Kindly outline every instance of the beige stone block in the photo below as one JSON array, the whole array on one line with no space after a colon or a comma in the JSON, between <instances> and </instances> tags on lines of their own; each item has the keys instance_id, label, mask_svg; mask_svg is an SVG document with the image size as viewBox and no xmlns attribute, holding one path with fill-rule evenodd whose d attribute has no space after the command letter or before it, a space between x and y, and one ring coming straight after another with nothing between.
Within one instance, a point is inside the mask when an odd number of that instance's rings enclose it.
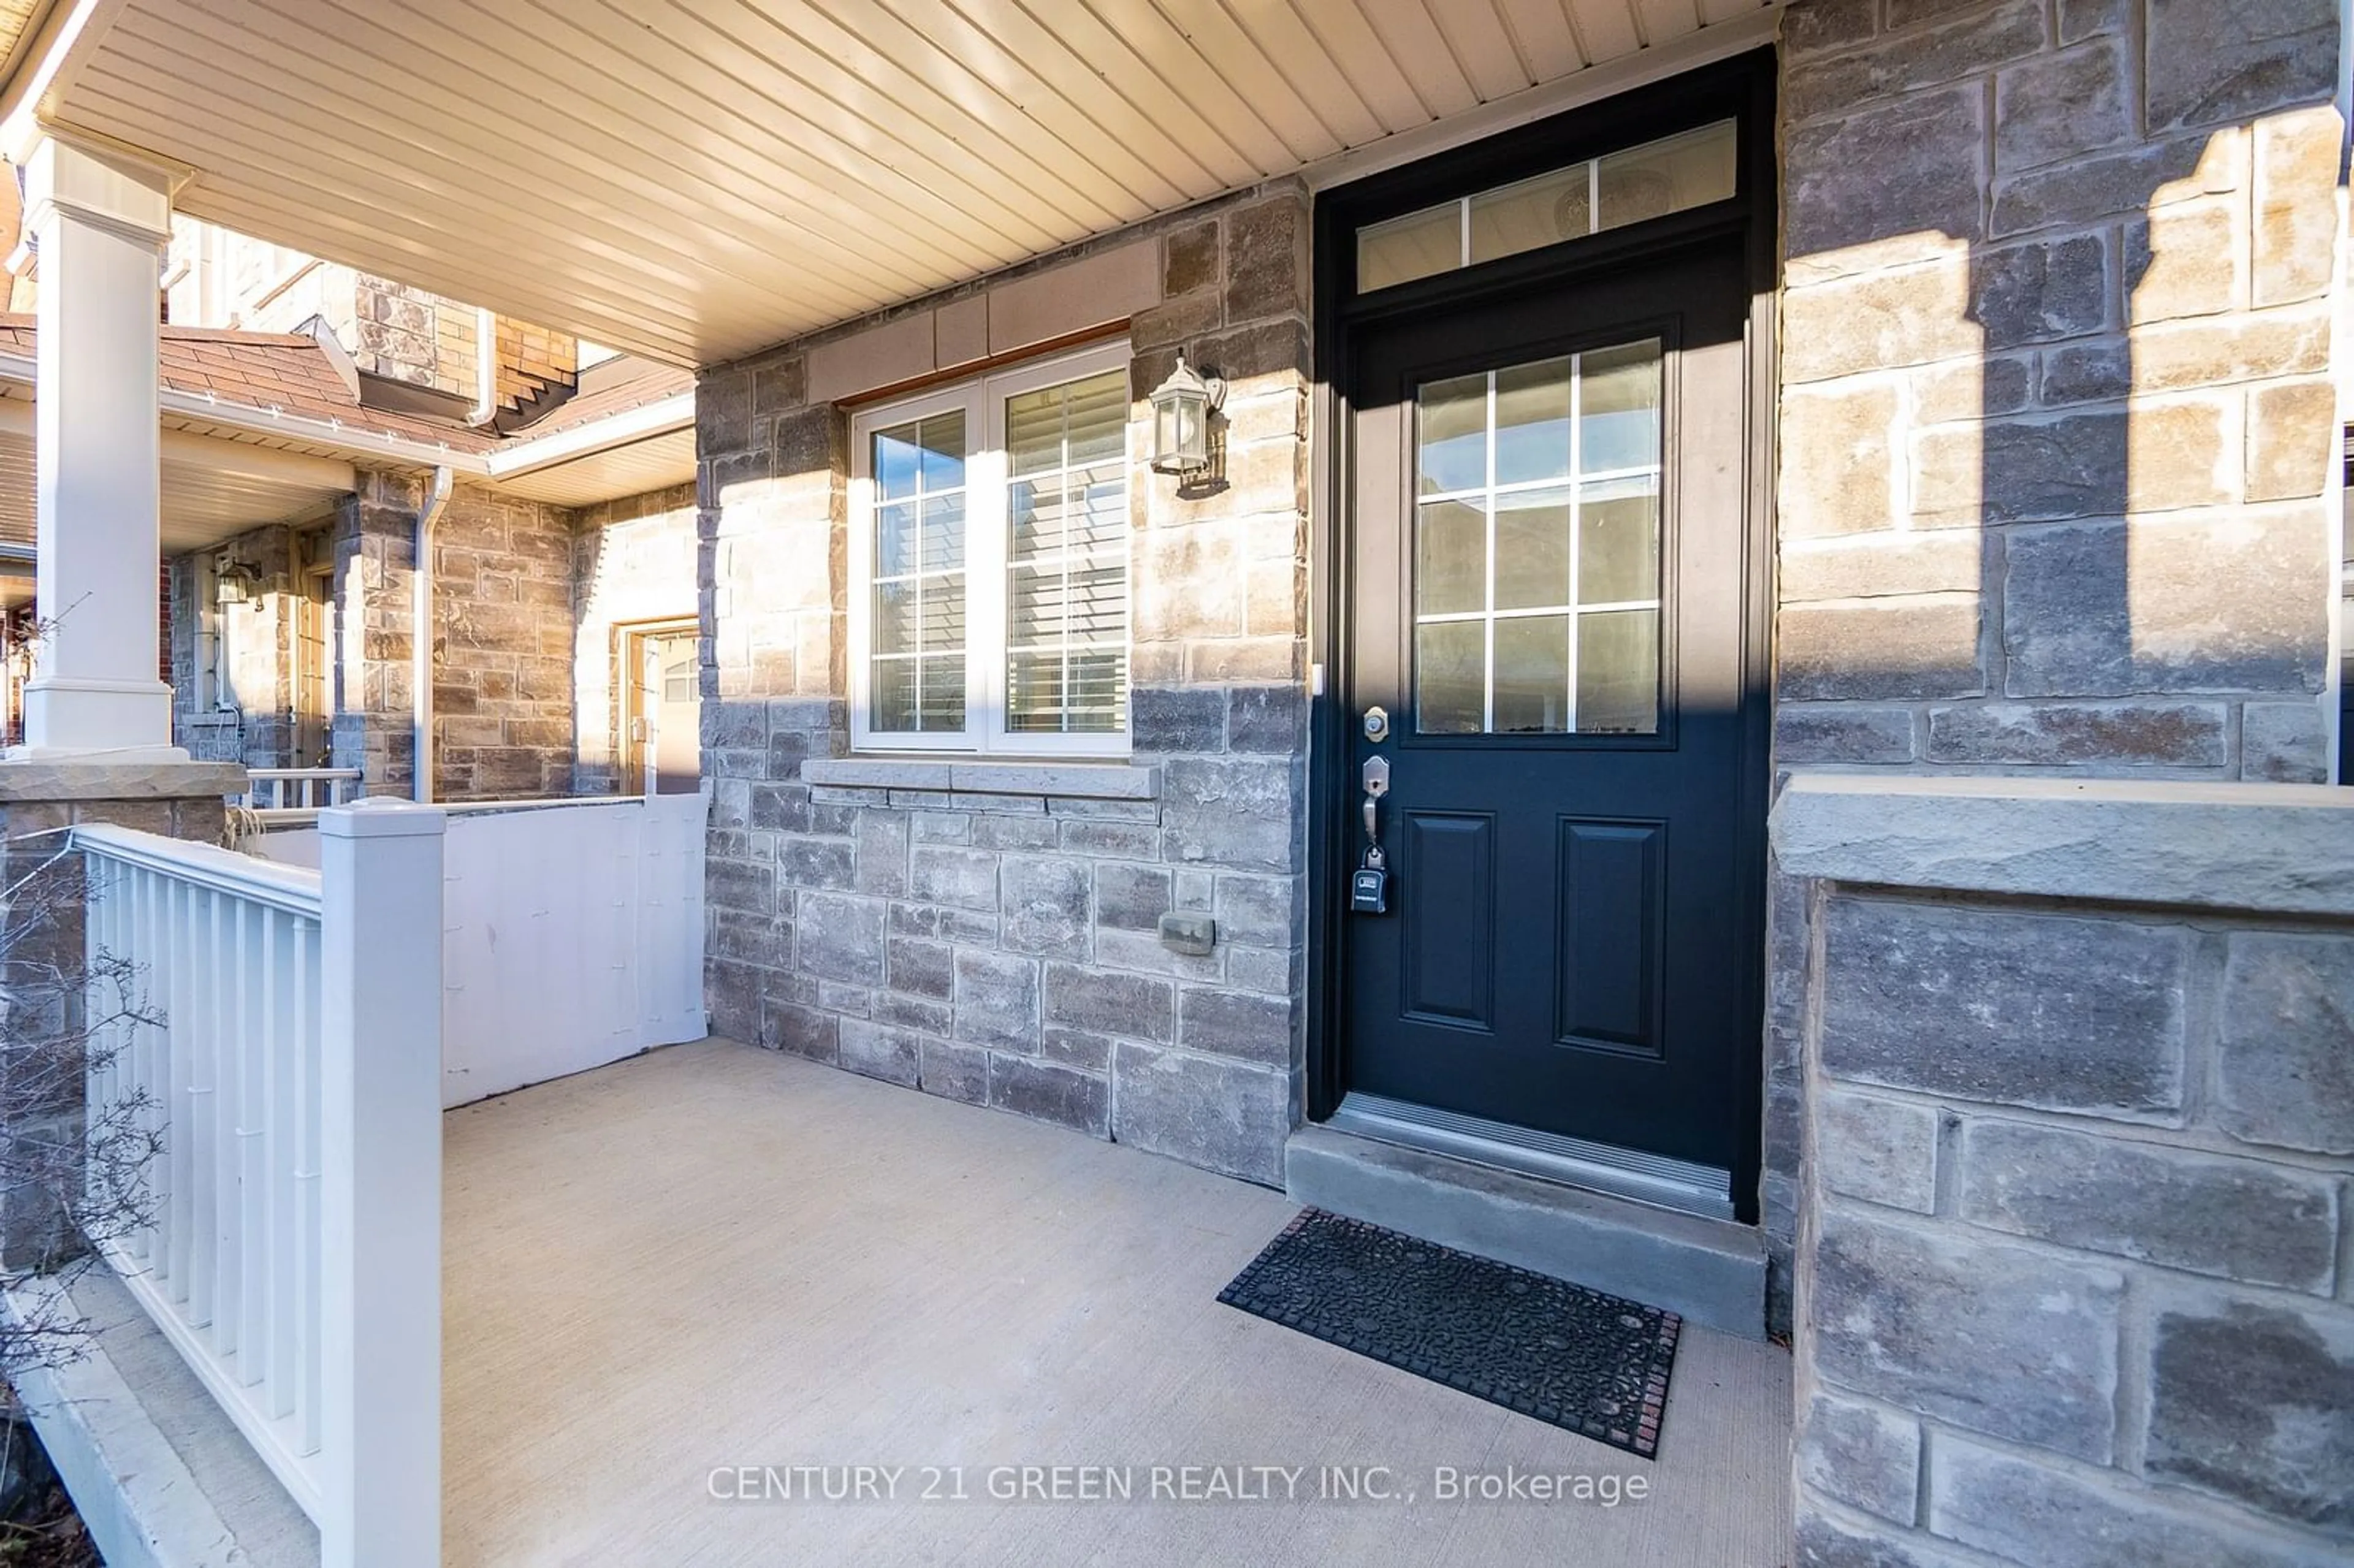
<instances>
[{"instance_id":1,"label":"beige stone block","mask_svg":"<svg viewBox=\"0 0 2354 1568\"><path fill-rule=\"evenodd\" d=\"M1218 683L1240 682L1298 681L1304 673L1304 643L1296 637L1254 636L1211 641L1197 641L1185 643L1185 678L1195 683Z\"/></svg>"},{"instance_id":2,"label":"beige stone block","mask_svg":"<svg viewBox=\"0 0 2354 1568\"><path fill-rule=\"evenodd\" d=\"M2033 361L2030 354L1988 358L1978 355L1920 368L1910 376L1913 398L1910 419L1917 426L1983 418L2020 411L2031 401Z\"/></svg>"},{"instance_id":3,"label":"beige stone block","mask_svg":"<svg viewBox=\"0 0 2354 1568\"><path fill-rule=\"evenodd\" d=\"M1785 545L1779 561L1779 596L1785 603L1977 590L1980 585L1983 543L1975 530L1942 529L1934 531L1886 533L1839 540Z\"/></svg>"},{"instance_id":4,"label":"beige stone block","mask_svg":"<svg viewBox=\"0 0 2354 1568\"><path fill-rule=\"evenodd\" d=\"M1889 527L1896 515L1894 445L1900 402L1898 388L1889 380L1786 392L1781 408L1780 519L1784 534L1796 538L1881 530Z\"/></svg>"},{"instance_id":5,"label":"beige stone block","mask_svg":"<svg viewBox=\"0 0 2354 1568\"><path fill-rule=\"evenodd\" d=\"M2336 418L2337 390L2327 380L2256 387L2248 394L2246 498L2251 502L2303 499L2320 495L2327 487L2331 462L2338 461L2342 444Z\"/></svg>"},{"instance_id":6,"label":"beige stone block","mask_svg":"<svg viewBox=\"0 0 2354 1568\"><path fill-rule=\"evenodd\" d=\"M811 403L833 403L930 374L936 367L933 312L919 312L811 347L807 355L807 397Z\"/></svg>"},{"instance_id":7,"label":"beige stone block","mask_svg":"<svg viewBox=\"0 0 2354 1568\"><path fill-rule=\"evenodd\" d=\"M1005 354L1119 322L1160 302L1160 249L1157 240L1143 238L998 286L989 292L989 338L991 354Z\"/></svg>"},{"instance_id":8,"label":"beige stone block","mask_svg":"<svg viewBox=\"0 0 2354 1568\"><path fill-rule=\"evenodd\" d=\"M1155 530L1137 539L1132 621L1139 641L1241 635L1246 630L1246 539L1244 527L1229 522Z\"/></svg>"},{"instance_id":9,"label":"beige stone block","mask_svg":"<svg viewBox=\"0 0 2354 1568\"><path fill-rule=\"evenodd\" d=\"M1834 281L1788 288L1783 298L1783 375L1787 383L1804 383L1939 361L1981 351L1982 333L1971 317L1970 268L1958 252L1948 259Z\"/></svg>"},{"instance_id":10,"label":"beige stone block","mask_svg":"<svg viewBox=\"0 0 2354 1568\"><path fill-rule=\"evenodd\" d=\"M2318 297L2327 291L2337 226L2335 191L2343 127L2336 108L2324 106L2268 117L2255 128L2255 206L2253 294L2257 304L2283 303Z\"/></svg>"},{"instance_id":11,"label":"beige stone block","mask_svg":"<svg viewBox=\"0 0 2354 1568\"><path fill-rule=\"evenodd\" d=\"M1295 635L1306 632L1307 577L1302 562L1295 556L1255 562L1247 567L1246 618L1248 631L1255 635Z\"/></svg>"},{"instance_id":12,"label":"beige stone block","mask_svg":"<svg viewBox=\"0 0 2354 1568\"><path fill-rule=\"evenodd\" d=\"M2145 394L2327 372L2328 363L2331 323L2320 309L2302 308L2169 323L2134 332L2128 346L2135 391Z\"/></svg>"},{"instance_id":13,"label":"beige stone block","mask_svg":"<svg viewBox=\"0 0 2354 1568\"><path fill-rule=\"evenodd\" d=\"M2125 259L2129 320L2136 324L2179 317L2215 314L2242 308L2246 304L2248 241L2243 199L2205 200L2162 207L2127 228Z\"/></svg>"},{"instance_id":14,"label":"beige stone block","mask_svg":"<svg viewBox=\"0 0 2354 1568\"><path fill-rule=\"evenodd\" d=\"M1979 664L1980 606L1977 594L1948 594L1786 607L1777 616L1778 692L1784 700L1917 700L1973 694L1985 689Z\"/></svg>"},{"instance_id":15,"label":"beige stone block","mask_svg":"<svg viewBox=\"0 0 2354 1568\"><path fill-rule=\"evenodd\" d=\"M986 291L939 307L933 313L935 368L945 370L989 357L989 302Z\"/></svg>"}]
</instances>

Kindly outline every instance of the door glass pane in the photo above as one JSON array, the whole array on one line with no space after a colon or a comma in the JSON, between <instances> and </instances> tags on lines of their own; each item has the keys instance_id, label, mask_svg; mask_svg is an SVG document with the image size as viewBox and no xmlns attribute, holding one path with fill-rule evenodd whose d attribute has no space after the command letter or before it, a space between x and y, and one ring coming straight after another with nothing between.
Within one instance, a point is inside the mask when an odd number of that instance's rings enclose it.
<instances>
[{"instance_id":1,"label":"door glass pane","mask_svg":"<svg viewBox=\"0 0 2354 1568\"><path fill-rule=\"evenodd\" d=\"M1580 615L1577 656L1577 717L1580 733L1639 735L1655 733L1658 726L1658 611L1649 609Z\"/></svg>"},{"instance_id":2,"label":"door glass pane","mask_svg":"<svg viewBox=\"0 0 2354 1568\"><path fill-rule=\"evenodd\" d=\"M876 733L956 732L964 728L965 549L965 461L968 448L962 411L951 411L874 432L868 455L875 492L869 724Z\"/></svg>"},{"instance_id":3,"label":"door glass pane","mask_svg":"<svg viewBox=\"0 0 2354 1568\"><path fill-rule=\"evenodd\" d=\"M1427 384L1421 390L1417 408L1419 493L1427 495L1481 488L1488 479L1489 376L1484 374Z\"/></svg>"},{"instance_id":4,"label":"door glass pane","mask_svg":"<svg viewBox=\"0 0 2354 1568\"><path fill-rule=\"evenodd\" d=\"M1007 597L1006 728L1013 733L1116 733L1125 728L1128 611L1127 374L1118 370L1008 397L1004 409L1011 471Z\"/></svg>"},{"instance_id":5,"label":"door glass pane","mask_svg":"<svg viewBox=\"0 0 2354 1568\"><path fill-rule=\"evenodd\" d=\"M1429 383L1418 390L1413 598L1417 728L1424 734L1653 734L1659 726L1662 343L1650 339Z\"/></svg>"}]
</instances>

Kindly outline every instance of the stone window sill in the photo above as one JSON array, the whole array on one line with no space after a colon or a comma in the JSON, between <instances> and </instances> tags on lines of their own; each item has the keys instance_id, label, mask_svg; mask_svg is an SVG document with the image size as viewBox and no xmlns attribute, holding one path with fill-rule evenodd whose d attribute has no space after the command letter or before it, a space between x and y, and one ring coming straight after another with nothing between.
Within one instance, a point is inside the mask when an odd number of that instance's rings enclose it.
<instances>
[{"instance_id":1,"label":"stone window sill","mask_svg":"<svg viewBox=\"0 0 2354 1568\"><path fill-rule=\"evenodd\" d=\"M1156 800L1159 795L1159 768L1118 762L1034 762L961 758L854 757L807 760L801 770L806 782L817 786L1138 800Z\"/></svg>"}]
</instances>

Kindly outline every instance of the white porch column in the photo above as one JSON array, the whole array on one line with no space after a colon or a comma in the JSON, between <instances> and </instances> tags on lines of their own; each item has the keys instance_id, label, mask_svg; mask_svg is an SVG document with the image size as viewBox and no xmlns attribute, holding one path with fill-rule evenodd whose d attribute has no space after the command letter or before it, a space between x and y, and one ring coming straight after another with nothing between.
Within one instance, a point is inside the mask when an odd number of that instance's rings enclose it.
<instances>
[{"instance_id":1,"label":"white porch column","mask_svg":"<svg viewBox=\"0 0 2354 1568\"><path fill-rule=\"evenodd\" d=\"M38 608L51 628L25 693L25 758L46 760L176 761L187 754L171 745L170 691L158 676L159 561L159 256L169 237L172 185L163 171L44 135L25 160L25 226L38 256L36 446Z\"/></svg>"}]
</instances>

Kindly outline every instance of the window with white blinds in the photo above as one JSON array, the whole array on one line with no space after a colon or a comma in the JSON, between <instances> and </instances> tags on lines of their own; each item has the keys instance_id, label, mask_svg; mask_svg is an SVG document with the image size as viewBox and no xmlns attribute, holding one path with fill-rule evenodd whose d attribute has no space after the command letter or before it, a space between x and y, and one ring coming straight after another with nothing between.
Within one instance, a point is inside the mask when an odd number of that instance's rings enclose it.
<instances>
[{"instance_id":1,"label":"window with white blinds","mask_svg":"<svg viewBox=\"0 0 2354 1568\"><path fill-rule=\"evenodd\" d=\"M853 597L854 743L864 748L1089 754L1126 750L1129 651L1128 349L1120 344L1012 370L860 413L854 424Z\"/></svg>"}]
</instances>

